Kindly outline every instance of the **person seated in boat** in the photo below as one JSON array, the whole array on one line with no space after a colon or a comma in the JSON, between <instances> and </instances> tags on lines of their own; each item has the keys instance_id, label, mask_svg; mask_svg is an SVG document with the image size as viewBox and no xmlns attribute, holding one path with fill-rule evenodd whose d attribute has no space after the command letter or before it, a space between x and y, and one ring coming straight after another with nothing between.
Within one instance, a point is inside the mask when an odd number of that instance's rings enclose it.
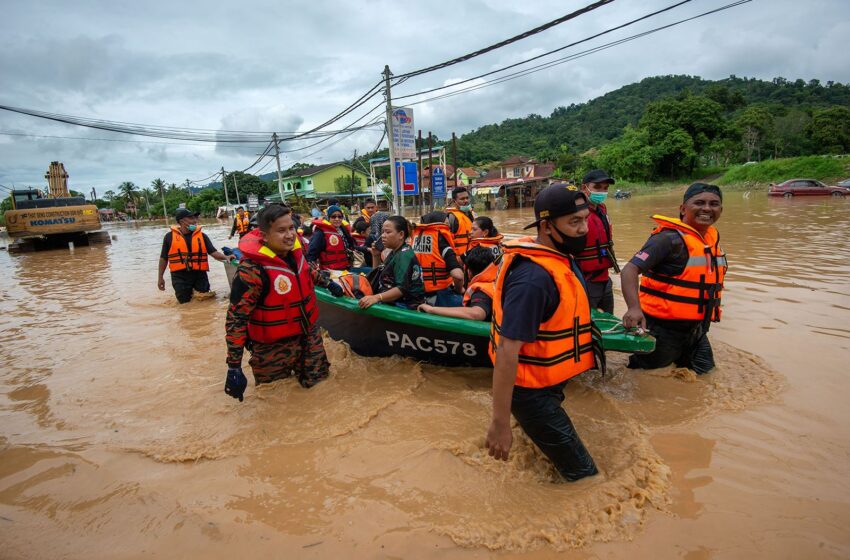
<instances>
[{"instance_id":1,"label":"person seated in boat","mask_svg":"<svg viewBox=\"0 0 850 560\"><path fill-rule=\"evenodd\" d=\"M483 247L477 247L469 249L465 257L465 263L468 274L472 276L463 299L462 307L437 307L424 303L419 306L418 310L426 313L449 317L482 321L491 321L492 313L494 286L497 268L494 262L496 256L491 248Z\"/></svg>"},{"instance_id":2,"label":"person seated in boat","mask_svg":"<svg viewBox=\"0 0 850 560\"><path fill-rule=\"evenodd\" d=\"M422 271L412 247L408 242L410 235L410 224L403 216L389 216L383 221L381 238L383 246L391 251L377 272L373 283L374 295L367 295L359 300L359 306L364 309L368 308L377 303L390 304L409 309L416 309L424 300L425 290L422 278Z\"/></svg>"},{"instance_id":3,"label":"person seated in boat","mask_svg":"<svg viewBox=\"0 0 850 560\"><path fill-rule=\"evenodd\" d=\"M316 264L322 269L335 270L348 270L351 266L351 253L355 247L355 243L347 226L344 222L344 215L342 209L335 205L328 208L328 220L314 219L312 223L313 227L313 234L310 239L307 255L307 260L311 265Z\"/></svg>"},{"instance_id":4,"label":"person seated in boat","mask_svg":"<svg viewBox=\"0 0 850 560\"><path fill-rule=\"evenodd\" d=\"M447 222L447 213L440 211L435 211L421 217L421 224L415 226L413 233L413 248L422 270L427 303L439 307L459 307L462 303L462 298L464 277L462 267L454 250L450 229Z\"/></svg>"},{"instance_id":5,"label":"person seated in boat","mask_svg":"<svg viewBox=\"0 0 850 560\"><path fill-rule=\"evenodd\" d=\"M600 339L594 333L589 302L573 258L584 248L589 210L587 196L562 184L546 187L536 197L534 205L535 220L524 229L536 227L537 237L505 242L496 278L489 353L494 365L492 387L493 400L492 415L485 442L491 456L507 461L513 442L511 415L536 446L548 457L565 480L574 481L598 473L597 468L575 429L563 406L565 386L569 379L595 367L605 368Z\"/></svg>"},{"instance_id":6,"label":"person seated in boat","mask_svg":"<svg viewBox=\"0 0 850 560\"><path fill-rule=\"evenodd\" d=\"M242 367L243 352L247 346L252 354L249 361L257 385L272 382L295 374L302 387L310 388L329 376L329 364L317 324L318 308L312 272L304 257L289 207L273 205L261 211L258 221L259 229L246 234L240 241L239 248L243 256L233 282L226 319L227 365L225 392L241 402L247 383Z\"/></svg>"},{"instance_id":7,"label":"person seated in boat","mask_svg":"<svg viewBox=\"0 0 850 560\"><path fill-rule=\"evenodd\" d=\"M374 199L369 198L365 200L363 209L359 210L356 219L353 220L352 227L356 230L359 223L365 223L367 230L370 224L372 216L377 212L377 205Z\"/></svg>"},{"instance_id":8,"label":"person seated in boat","mask_svg":"<svg viewBox=\"0 0 850 560\"><path fill-rule=\"evenodd\" d=\"M470 240L468 250L478 247L485 247L495 249L496 254L500 254L500 246L503 240L503 235L499 233L491 218L484 216L480 216L473 220L470 232Z\"/></svg>"},{"instance_id":9,"label":"person seated in boat","mask_svg":"<svg viewBox=\"0 0 850 560\"><path fill-rule=\"evenodd\" d=\"M727 266L726 257L719 243L719 234L714 225L722 213L722 192L718 186L694 182L685 192L678 219L656 215L651 217L658 225L644 245L623 268L621 274L621 289L628 308L622 319L625 328L649 329L656 341L654 352L646 354L632 354L626 367L650 369L663 367L674 363L679 367L687 367L699 374L707 373L715 367L713 353L707 334L711 322L719 322L721 315L721 297Z\"/></svg>"},{"instance_id":10,"label":"person seated in boat","mask_svg":"<svg viewBox=\"0 0 850 560\"><path fill-rule=\"evenodd\" d=\"M354 230L352 234L355 244L354 267L372 267L372 261L371 247L374 241L369 234L370 225L367 221L359 219L354 222L353 226Z\"/></svg>"}]
</instances>

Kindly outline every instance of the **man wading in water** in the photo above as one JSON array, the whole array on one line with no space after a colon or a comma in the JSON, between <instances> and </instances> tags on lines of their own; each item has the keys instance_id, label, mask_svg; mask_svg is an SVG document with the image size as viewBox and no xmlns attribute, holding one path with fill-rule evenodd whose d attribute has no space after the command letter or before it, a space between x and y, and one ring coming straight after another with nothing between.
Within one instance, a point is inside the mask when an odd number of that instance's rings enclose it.
<instances>
[{"instance_id":1,"label":"man wading in water","mask_svg":"<svg viewBox=\"0 0 850 560\"><path fill-rule=\"evenodd\" d=\"M303 387L309 388L328 377L329 364L316 323L318 311L311 270L306 261L297 236L290 208L279 205L273 205L261 211L258 218L259 229L249 233L240 240L239 248L244 254L232 287L226 322L227 360L228 367L225 388L227 394L242 401L247 382L241 367L243 350L246 346L251 352L250 364L257 384L272 382L295 374Z\"/></svg>"},{"instance_id":2,"label":"man wading in water","mask_svg":"<svg viewBox=\"0 0 850 560\"><path fill-rule=\"evenodd\" d=\"M659 368L671 364L692 369L698 374L705 374L715 367L712 349L707 334L711 322L720 321L720 305L724 278L727 268L726 258L719 244L719 234L713 225L722 215L722 194L718 186L695 183L686 190L678 219L656 215L652 217L658 225L644 246L624 267L621 274L621 287L628 309L622 318L625 328L649 329L656 339L655 350L648 354L630 356L628 368Z\"/></svg>"},{"instance_id":3,"label":"man wading in water","mask_svg":"<svg viewBox=\"0 0 850 560\"><path fill-rule=\"evenodd\" d=\"M538 195L534 205L536 221L525 228L537 227L537 235L506 243L495 283L491 332L490 356L494 363L492 419L485 439L489 454L497 459L507 460L512 446L511 413L523 430L552 462L564 479L574 481L597 473L597 469L562 406L565 385L570 378L595 367L595 354L600 358L599 369L604 369L601 347L601 335L597 338L592 331L589 301L573 257L584 249L589 212L587 199L583 193L569 190L564 184L549 186Z\"/></svg>"}]
</instances>

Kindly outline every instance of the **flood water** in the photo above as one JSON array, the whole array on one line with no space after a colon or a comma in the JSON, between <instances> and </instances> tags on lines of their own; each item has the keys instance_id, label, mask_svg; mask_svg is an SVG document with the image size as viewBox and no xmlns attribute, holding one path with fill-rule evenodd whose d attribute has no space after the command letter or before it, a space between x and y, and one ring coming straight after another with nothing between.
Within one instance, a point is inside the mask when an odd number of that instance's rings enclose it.
<instances>
[{"instance_id":1,"label":"flood water","mask_svg":"<svg viewBox=\"0 0 850 560\"><path fill-rule=\"evenodd\" d=\"M569 385L565 405L601 472L576 484L557 484L554 471L517 428L510 462L491 461L482 445L490 414L490 370L437 368L400 359L367 359L326 338L333 376L309 391L290 380L247 390L243 404L223 394L225 367L224 322L227 288L223 267L212 261L211 283L218 297L179 306L171 293L156 290L156 268L163 225L112 225L113 245L15 256L0 251L0 412L0 557L5 558L417 558L809 558L850 558L850 394L846 363L850 355L850 200L768 200L763 193L728 193L718 230L730 261L723 321L710 329L719 368L701 379L686 370L625 371L625 354L609 354L609 376L588 373ZM665 194L608 203L621 264L639 248L652 229L651 213L676 215L680 194ZM517 232L534 218L530 209L491 214L502 230ZM209 224L205 229L217 246L225 245L229 227ZM625 311L617 288L617 314Z\"/></svg>"}]
</instances>

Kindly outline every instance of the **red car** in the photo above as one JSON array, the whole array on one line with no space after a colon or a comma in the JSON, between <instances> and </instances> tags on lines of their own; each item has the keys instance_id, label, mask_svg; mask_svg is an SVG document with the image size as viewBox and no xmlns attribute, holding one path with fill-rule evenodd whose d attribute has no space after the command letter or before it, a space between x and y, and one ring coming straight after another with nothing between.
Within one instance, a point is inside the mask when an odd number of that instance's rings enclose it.
<instances>
[{"instance_id":1,"label":"red car","mask_svg":"<svg viewBox=\"0 0 850 560\"><path fill-rule=\"evenodd\" d=\"M819 181L811 179L792 179L776 185L770 184L768 191L768 196L782 196L786 198L797 196L826 195L830 195L838 197L843 197L850 194L850 188L839 186L829 186Z\"/></svg>"}]
</instances>

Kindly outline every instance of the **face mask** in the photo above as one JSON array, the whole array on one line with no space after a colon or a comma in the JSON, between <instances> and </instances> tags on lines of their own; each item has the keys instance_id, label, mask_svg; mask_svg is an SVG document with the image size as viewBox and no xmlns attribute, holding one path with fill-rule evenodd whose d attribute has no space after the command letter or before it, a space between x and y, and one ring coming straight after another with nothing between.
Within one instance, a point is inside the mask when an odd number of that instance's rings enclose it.
<instances>
[{"instance_id":1,"label":"face mask","mask_svg":"<svg viewBox=\"0 0 850 560\"><path fill-rule=\"evenodd\" d=\"M190 232L194 232L197 228L198 226L195 224L190 224L192 225L188 225L187 228Z\"/></svg>"},{"instance_id":2,"label":"face mask","mask_svg":"<svg viewBox=\"0 0 850 560\"><path fill-rule=\"evenodd\" d=\"M608 193L606 192L589 192L589 198L590 202L597 205L603 203L607 199Z\"/></svg>"},{"instance_id":3,"label":"face mask","mask_svg":"<svg viewBox=\"0 0 850 560\"><path fill-rule=\"evenodd\" d=\"M565 234L553 225L551 227L559 234L562 239L560 242L556 240L550 234L550 238L556 250L564 254L575 256L584 250L586 242L586 234L579 237L572 237Z\"/></svg>"},{"instance_id":4,"label":"face mask","mask_svg":"<svg viewBox=\"0 0 850 560\"><path fill-rule=\"evenodd\" d=\"M469 212L472 208L472 206L470 205L466 205L464 206L460 206L460 210L464 212Z\"/></svg>"}]
</instances>

